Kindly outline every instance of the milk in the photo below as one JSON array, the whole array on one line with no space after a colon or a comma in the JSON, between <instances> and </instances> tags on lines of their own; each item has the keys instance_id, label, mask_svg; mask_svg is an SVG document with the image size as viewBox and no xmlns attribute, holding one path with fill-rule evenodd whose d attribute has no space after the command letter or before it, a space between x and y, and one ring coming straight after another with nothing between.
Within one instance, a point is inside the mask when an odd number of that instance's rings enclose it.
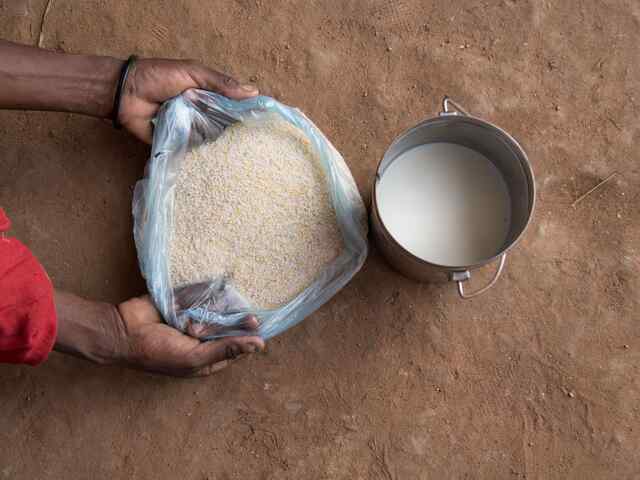
<instances>
[{"instance_id":1,"label":"milk","mask_svg":"<svg viewBox=\"0 0 640 480\"><path fill-rule=\"evenodd\" d=\"M402 247L414 255L428 262L444 266L466 266L481 262L499 253L506 239L510 224L510 199L506 183L495 165L483 155L469 148L451 143L432 143L415 147L403 153L388 166L376 187L376 200L381 221L389 232Z\"/></svg>"}]
</instances>

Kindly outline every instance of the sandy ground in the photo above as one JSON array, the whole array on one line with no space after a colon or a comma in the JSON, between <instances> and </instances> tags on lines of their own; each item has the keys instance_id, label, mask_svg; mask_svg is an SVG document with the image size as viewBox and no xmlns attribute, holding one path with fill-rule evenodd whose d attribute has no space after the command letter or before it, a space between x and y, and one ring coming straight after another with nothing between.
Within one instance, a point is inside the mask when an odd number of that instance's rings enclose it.
<instances>
[{"instance_id":1,"label":"sandy ground","mask_svg":"<svg viewBox=\"0 0 640 480\"><path fill-rule=\"evenodd\" d=\"M508 262L506 273L492 292L471 301L459 301L452 286L418 285L395 274L374 251L361 273L336 298L301 325L270 342L268 353L239 362L214 378L181 381L113 368L102 368L56 353L40 368L0 366L0 479L120 478L143 479L396 479L459 478L620 479L640 477L640 173L638 158L640 102L640 4L637 0L331 1L258 0L121 2L53 0L43 27L42 42L46 48L98 54L192 57L257 83L263 91L306 111L343 153L367 199L375 165L392 139L404 129L437 112L442 95L450 94L471 111L508 129L525 144L537 175L539 202L534 223ZM133 184L143 171L148 149L101 121L66 114L4 112L0 114L0 202L15 222L14 234L34 249L57 286L96 299L119 301L144 291L131 234L130 202ZM0 0L0 37L37 45L46 0ZM620 172L611 182L572 209L573 200L613 172Z\"/></svg>"}]
</instances>

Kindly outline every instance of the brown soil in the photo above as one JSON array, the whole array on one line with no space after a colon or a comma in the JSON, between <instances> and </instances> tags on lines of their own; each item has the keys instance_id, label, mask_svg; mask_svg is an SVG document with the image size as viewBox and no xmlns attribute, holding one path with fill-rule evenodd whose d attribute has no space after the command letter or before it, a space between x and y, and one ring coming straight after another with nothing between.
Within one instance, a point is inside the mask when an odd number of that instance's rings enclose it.
<instances>
[{"instance_id":1,"label":"brown soil","mask_svg":"<svg viewBox=\"0 0 640 480\"><path fill-rule=\"evenodd\" d=\"M43 26L42 43L47 48L98 54L191 57L256 82L265 92L306 111L342 152L366 198L377 161L397 133L438 111L441 97L448 93L472 112L505 127L524 143L533 162L539 190L537 215L527 235L508 260L506 274L491 292L473 301L459 301L451 285L418 285L395 274L374 251L362 272L335 299L302 324L270 342L268 353L241 361L213 378L183 381L114 368L102 368L56 353L40 368L0 366L0 479L63 478L218 479L609 478L640 478L640 171L637 146L640 142L640 4L635 0L504 0L476 1L394 0L327 1L261 0L122 2L54 0ZM148 148L100 121L65 114L1 112L0 201L15 223L14 233L37 253L57 286L92 298L119 301L145 290L137 269L130 214L131 189L143 170ZM0 0L0 37L37 45L46 0ZM575 199L614 171L620 174L572 209Z\"/></svg>"}]
</instances>

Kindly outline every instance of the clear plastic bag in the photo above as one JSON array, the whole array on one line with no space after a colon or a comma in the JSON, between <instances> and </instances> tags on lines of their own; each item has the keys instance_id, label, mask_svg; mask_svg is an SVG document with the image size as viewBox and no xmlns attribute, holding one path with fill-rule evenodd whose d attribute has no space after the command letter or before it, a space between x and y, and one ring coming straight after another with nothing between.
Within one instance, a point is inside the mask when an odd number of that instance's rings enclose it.
<instances>
[{"instance_id":1,"label":"clear plastic bag","mask_svg":"<svg viewBox=\"0 0 640 480\"><path fill-rule=\"evenodd\" d=\"M366 211L353 178L342 157L321 132L300 110L284 105L269 97L261 96L241 101L235 101L211 92L199 90L190 90L164 104L156 117L151 157L147 165L144 178L136 184L133 201L134 233L140 267L155 305L170 325L205 339L248 334L241 326L248 315L254 315L259 322L258 335L265 339L269 339L298 323L326 302L350 281L363 264L368 253ZM223 277L204 283L174 288L170 280L168 251L172 226L175 185L182 160L186 152L204 142L217 139L228 125L250 119L260 119L275 114L279 116L302 131L318 154L328 182L331 198L344 241L343 252L318 277L313 283L282 307L271 310L255 310L235 289L231 280Z\"/></svg>"}]
</instances>

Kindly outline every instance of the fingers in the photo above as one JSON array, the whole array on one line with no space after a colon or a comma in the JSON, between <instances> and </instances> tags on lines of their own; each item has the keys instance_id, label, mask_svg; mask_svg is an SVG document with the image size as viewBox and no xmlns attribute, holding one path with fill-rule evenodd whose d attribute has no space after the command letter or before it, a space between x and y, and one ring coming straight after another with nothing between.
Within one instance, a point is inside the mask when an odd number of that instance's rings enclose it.
<instances>
[{"instance_id":1,"label":"fingers","mask_svg":"<svg viewBox=\"0 0 640 480\"><path fill-rule=\"evenodd\" d=\"M193 76L196 80L200 88L216 92L233 99L244 99L256 96L259 92L257 88L250 84L241 84L233 78L227 75L197 64L192 67L195 69Z\"/></svg>"},{"instance_id":2,"label":"fingers","mask_svg":"<svg viewBox=\"0 0 640 480\"><path fill-rule=\"evenodd\" d=\"M196 370L227 360L232 360L243 354L254 353L263 350L265 345L263 340L259 337L252 336L250 337L231 337L209 342L205 342L201 344L194 350L190 356L190 366Z\"/></svg>"},{"instance_id":3,"label":"fingers","mask_svg":"<svg viewBox=\"0 0 640 480\"><path fill-rule=\"evenodd\" d=\"M201 339L219 336L228 335L232 332L240 330L248 332L254 332L258 329L259 325L257 318L253 315L248 315L239 322L232 325L222 325L215 323L204 323L188 318L185 324L185 333L192 337Z\"/></svg>"},{"instance_id":4,"label":"fingers","mask_svg":"<svg viewBox=\"0 0 640 480\"><path fill-rule=\"evenodd\" d=\"M160 375L178 378L188 378L208 376L216 373L231 365L232 361L225 360L225 361L199 368L183 368L167 367L163 368L159 367L146 367L138 365L130 365L131 368L138 369L146 372L149 374Z\"/></svg>"},{"instance_id":5,"label":"fingers","mask_svg":"<svg viewBox=\"0 0 640 480\"><path fill-rule=\"evenodd\" d=\"M223 360L225 361L220 362L197 369L189 373L189 377L200 377L212 375L220 371L229 366L233 362L228 360Z\"/></svg>"}]
</instances>

